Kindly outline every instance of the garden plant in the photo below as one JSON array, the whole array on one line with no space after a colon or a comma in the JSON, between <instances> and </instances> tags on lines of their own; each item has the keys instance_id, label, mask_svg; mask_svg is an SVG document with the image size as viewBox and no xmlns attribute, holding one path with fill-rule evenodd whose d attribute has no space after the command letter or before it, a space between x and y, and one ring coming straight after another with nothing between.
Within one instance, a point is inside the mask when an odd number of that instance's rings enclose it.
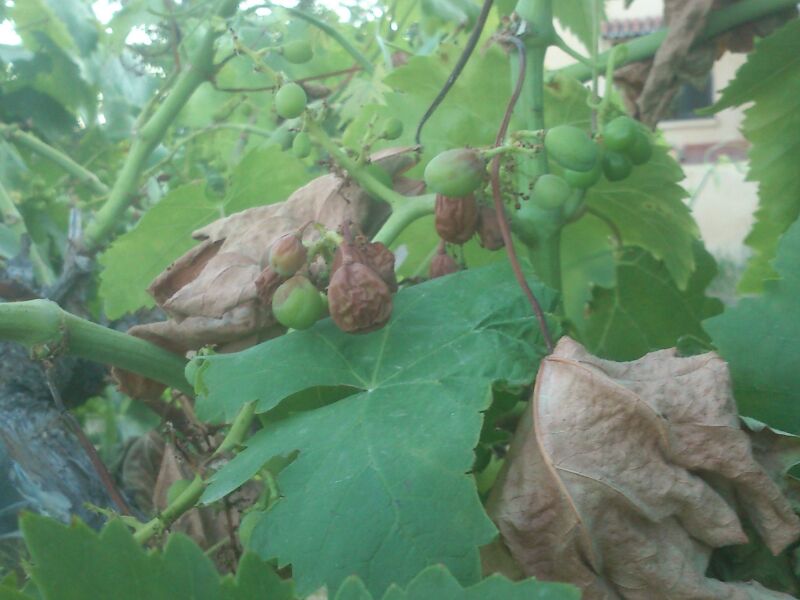
<instances>
[{"instance_id":1,"label":"garden plant","mask_svg":"<svg viewBox=\"0 0 800 600\"><path fill-rule=\"evenodd\" d=\"M6 0L0 6L7 39L0 46L0 584L0 600L47 599L588 599L788 598L800 595L800 491L792 471L800 461L800 170L800 28L796 0L664 0L664 28L602 50L604 0L365 0L335 3L220 0ZM744 64L705 115L746 107L742 131L749 144L746 178L758 184L759 204L735 301L725 304L708 293L718 271L689 208L682 169L657 127L682 85L702 79L725 52L747 52ZM575 63L547 71L544 60L556 48Z\"/></svg>"}]
</instances>

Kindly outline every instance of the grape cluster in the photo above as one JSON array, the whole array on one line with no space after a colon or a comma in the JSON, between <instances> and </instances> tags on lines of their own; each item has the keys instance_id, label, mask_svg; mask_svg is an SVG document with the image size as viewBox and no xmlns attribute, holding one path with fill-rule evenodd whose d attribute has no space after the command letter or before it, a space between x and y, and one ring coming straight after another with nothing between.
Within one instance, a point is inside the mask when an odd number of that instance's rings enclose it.
<instances>
[{"instance_id":1,"label":"grape cluster","mask_svg":"<svg viewBox=\"0 0 800 600\"><path fill-rule=\"evenodd\" d=\"M381 243L367 241L363 235L352 235L348 225L343 227L343 239L334 252L326 243L314 245L311 253L302 240L302 229L285 234L274 241L270 249L268 264L257 279L255 285L262 304L271 310L277 322L290 329L306 329L328 314L339 328L348 333L364 333L382 327L389 319L392 309L392 293L398 289L394 268L394 254Z\"/></svg>"}]
</instances>

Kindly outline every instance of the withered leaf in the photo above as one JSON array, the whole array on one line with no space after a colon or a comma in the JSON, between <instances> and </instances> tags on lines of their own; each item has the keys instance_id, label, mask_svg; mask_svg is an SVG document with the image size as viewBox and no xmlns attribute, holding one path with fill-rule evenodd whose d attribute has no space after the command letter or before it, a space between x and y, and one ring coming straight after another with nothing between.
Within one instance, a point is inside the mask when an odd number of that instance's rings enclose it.
<instances>
[{"instance_id":1,"label":"withered leaf","mask_svg":"<svg viewBox=\"0 0 800 600\"><path fill-rule=\"evenodd\" d=\"M633 362L617 363L596 358L575 341L563 337L553 354L541 363L531 404L514 437L505 468L489 502L489 511L500 530L502 540L526 576L574 583L582 588L586 599L645 599L788 598L754 583L727 583L705 577L711 549L747 541L739 515L746 515L772 552L777 553L800 536L800 523L788 500L755 459L748 436L739 426L726 363L714 353L686 358L677 357L674 350L657 351Z\"/></svg>"},{"instance_id":2,"label":"withered leaf","mask_svg":"<svg viewBox=\"0 0 800 600\"><path fill-rule=\"evenodd\" d=\"M269 249L275 239L310 222L319 223L329 229L336 229L343 221L353 221L369 232L384 217L381 204L373 201L355 182L338 174L330 173L317 178L295 191L285 202L249 209L211 223L193 234L201 243L178 259L153 281L148 291L171 318L167 321L136 326L128 332L181 354L208 345L216 345L220 351L241 349L273 336L283 330L276 322L270 309L260 300L256 281L268 263ZM394 176L402 173L414 164L415 158L408 147L386 149L372 156L372 161ZM132 395L158 395L164 387L159 384L145 381L137 375L115 370L115 375ZM304 241L313 242L320 234L314 227L304 229Z\"/></svg>"}]
</instances>

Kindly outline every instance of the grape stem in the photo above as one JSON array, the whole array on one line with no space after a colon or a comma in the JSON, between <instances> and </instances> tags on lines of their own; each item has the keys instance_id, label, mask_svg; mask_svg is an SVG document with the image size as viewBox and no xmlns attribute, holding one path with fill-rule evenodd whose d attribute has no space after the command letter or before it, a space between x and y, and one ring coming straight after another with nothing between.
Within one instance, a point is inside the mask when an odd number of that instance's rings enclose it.
<instances>
[{"instance_id":1,"label":"grape stem","mask_svg":"<svg viewBox=\"0 0 800 600\"><path fill-rule=\"evenodd\" d=\"M185 513L194 508L208 485L209 479L198 473L190 485L170 504L158 515L146 523L133 524L135 531L133 538L142 545L155 536L167 530L169 526ZM255 417L256 402L252 401L242 406L234 419L226 436L211 456L206 463L226 452L238 450L249 433Z\"/></svg>"},{"instance_id":2,"label":"grape stem","mask_svg":"<svg viewBox=\"0 0 800 600\"><path fill-rule=\"evenodd\" d=\"M4 186L0 181L0 216L6 225L23 244L26 238L29 244L28 257L31 263L36 281L42 286L51 286L55 281L55 275L51 266L30 235L23 217Z\"/></svg>"},{"instance_id":3,"label":"grape stem","mask_svg":"<svg viewBox=\"0 0 800 600\"><path fill-rule=\"evenodd\" d=\"M359 63L365 72L372 74L374 70L374 64L358 50L335 28L328 23L298 8L281 6L282 9L294 16L306 21L324 32L334 40L355 60ZM272 3L266 2L268 6L276 7Z\"/></svg>"},{"instance_id":4,"label":"grape stem","mask_svg":"<svg viewBox=\"0 0 800 600\"><path fill-rule=\"evenodd\" d=\"M388 187L379 181L367 171L366 165L361 165L342 150L338 146L314 120L309 119L306 126L306 130L310 137L327 151L336 163L340 166L366 191L371 195L388 203L392 209L392 214L375 236L373 241L379 241L389 246L411 222L434 212L435 195L429 194L418 196L405 196Z\"/></svg>"},{"instance_id":5,"label":"grape stem","mask_svg":"<svg viewBox=\"0 0 800 600\"><path fill-rule=\"evenodd\" d=\"M420 218L434 213L435 203L435 194L429 194L421 196L407 198L403 204L395 206L389 218L384 224L374 237L373 241L382 243L388 247L397 239L404 229L408 227L411 223Z\"/></svg>"},{"instance_id":6,"label":"grape stem","mask_svg":"<svg viewBox=\"0 0 800 600\"><path fill-rule=\"evenodd\" d=\"M52 348L69 355L76 356L104 364L109 364L139 374L179 390L193 397L193 389L184 376L185 359L142 339L101 326L64 311L54 302L47 300L31 300L22 302L0 303L0 339L15 341L34 348Z\"/></svg>"},{"instance_id":7,"label":"grape stem","mask_svg":"<svg viewBox=\"0 0 800 600\"><path fill-rule=\"evenodd\" d=\"M500 166L500 155L492 159L490 170L491 186L495 209L508 258L516 279L531 305L539 324L540 329L549 353L553 352L554 347L553 340L542 307L529 285L524 275L515 250L503 203L499 174ZM509 101L495 140L495 147L499 147L503 144L514 108L520 96L525 79L526 66L526 49L522 41L515 37L503 38L516 46L519 56L519 76L516 83L515 88Z\"/></svg>"}]
</instances>

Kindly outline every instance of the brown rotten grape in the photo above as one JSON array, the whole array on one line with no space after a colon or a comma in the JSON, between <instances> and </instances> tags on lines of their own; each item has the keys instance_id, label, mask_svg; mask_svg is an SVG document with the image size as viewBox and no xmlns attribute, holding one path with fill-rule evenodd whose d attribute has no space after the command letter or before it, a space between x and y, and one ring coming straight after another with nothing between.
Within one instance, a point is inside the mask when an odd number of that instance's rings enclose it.
<instances>
[{"instance_id":1,"label":"brown rotten grape","mask_svg":"<svg viewBox=\"0 0 800 600\"><path fill-rule=\"evenodd\" d=\"M395 271L395 256L382 242L372 242L365 245L363 250L363 254L366 258L366 262L383 280L392 292L397 291L398 286Z\"/></svg>"},{"instance_id":2,"label":"brown rotten grape","mask_svg":"<svg viewBox=\"0 0 800 600\"><path fill-rule=\"evenodd\" d=\"M349 333L365 333L380 328L389 320L392 309L392 296L388 285L374 269L359 261L360 255L349 242L345 241L340 247L342 251L342 262L332 275L328 290L329 311L334 323L342 330Z\"/></svg>"},{"instance_id":3,"label":"brown rotten grape","mask_svg":"<svg viewBox=\"0 0 800 600\"><path fill-rule=\"evenodd\" d=\"M269 260L269 264L275 272L284 277L288 277L293 275L306 264L307 256L307 251L299 236L294 233L288 233L277 239L272 245L270 249Z\"/></svg>"},{"instance_id":4,"label":"brown rotten grape","mask_svg":"<svg viewBox=\"0 0 800 600\"><path fill-rule=\"evenodd\" d=\"M392 292L397 291L398 287L395 271L395 256L382 242L367 242L357 235L355 241L342 243L336 250L330 271L332 276L344 263L345 251L357 262L365 264L374 270L383 280Z\"/></svg>"},{"instance_id":5,"label":"brown rotten grape","mask_svg":"<svg viewBox=\"0 0 800 600\"><path fill-rule=\"evenodd\" d=\"M439 246L436 254L431 261L429 272L429 278L433 279L445 276L456 272L460 270L460 266L446 251L444 241L442 241Z\"/></svg>"},{"instance_id":6,"label":"brown rotten grape","mask_svg":"<svg viewBox=\"0 0 800 600\"><path fill-rule=\"evenodd\" d=\"M480 245L488 250L493 251L498 250L504 246L504 242L497 213L493 206L481 205L478 219L477 230Z\"/></svg>"},{"instance_id":7,"label":"brown rotten grape","mask_svg":"<svg viewBox=\"0 0 800 600\"><path fill-rule=\"evenodd\" d=\"M256 292L258 298L264 306L271 308L272 300L274 293L283 282L285 278L278 274L268 265L261 273L255 281Z\"/></svg>"},{"instance_id":8,"label":"brown rotten grape","mask_svg":"<svg viewBox=\"0 0 800 600\"><path fill-rule=\"evenodd\" d=\"M479 208L472 193L462 197L451 197L437 194L435 208L435 227L440 237L447 242L455 244L462 244L468 241L475 232L478 222Z\"/></svg>"}]
</instances>

